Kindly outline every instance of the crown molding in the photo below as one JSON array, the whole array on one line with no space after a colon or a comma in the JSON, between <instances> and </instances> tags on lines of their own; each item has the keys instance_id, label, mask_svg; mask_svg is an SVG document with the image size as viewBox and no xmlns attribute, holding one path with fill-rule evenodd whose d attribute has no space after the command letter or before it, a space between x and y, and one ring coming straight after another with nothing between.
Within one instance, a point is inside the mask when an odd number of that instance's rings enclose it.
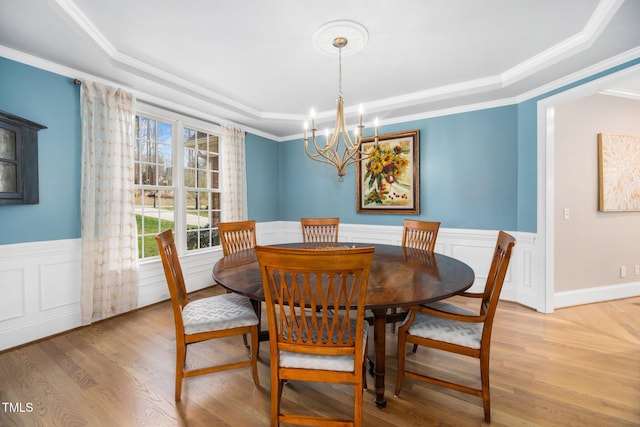
<instances>
[{"instance_id":1,"label":"crown molding","mask_svg":"<svg viewBox=\"0 0 640 427\"><path fill-rule=\"evenodd\" d=\"M115 64L131 69L136 70L142 74L150 77L158 83L170 84L181 88L197 96L216 101L221 106L254 119L263 117L261 112L237 101L205 88L190 81L118 51L81 11L72 0L49 0L52 7L66 20L71 23L90 38Z\"/></svg>"},{"instance_id":2,"label":"crown molding","mask_svg":"<svg viewBox=\"0 0 640 427\"><path fill-rule=\"evenodd\" d=\"M548 49L515 66L501 74L500 78L504 86L508 86L522 79L546 68L564 59L566 59L582 51L591 46L597 39L624 2L624 0L602 0L597 7L582 31L568 38Z\"/></svg>"},{"instance_id":3,"label":"crown molding","mask_svg":"<svg viewBox=\"0 0 640 427\"><path fill-rule=\"evenodd\" d=\"M283 136L277 136L252 127L215 116L193 108L187 105L174 102L128 87L124 87L120 84L89 74L0 45L0 56L73 79L88 80L96 81L107 85L120 87L133 93L141 102L159 107L181 112L194 118L218 124L227 124L241 128L247 132L277 142L284 142L302 138L303 133ZM392 119L380 120L379 126L383 126L407 122L504 106L523 102L543 95L581 80L589 78L599 73L636 59L640 58L640 46L587 68L515 97L481 103L460 105L455 107L396 117ZM270 119L303 121L307 118L302 115L294 115L275 114L267 116ZM635 99L640 99L637 94L626 94L619 91L602 91L603 94L619 96ZM620 73L626 74L640 70L640 65L615 73L617 80ZM437 89L433 89L432 95L437 96ZM366 123L366 127L371 127L374 123ZM491 80L487 80L484 84L491 84ZM335 115L333 110L330 114Z\"/></svg>"},{"instance_id":4,"label":"crown molding","mask_svg":"<svg viewBox=\"0 0 640 427\"><path fill-rule=\"evenodd\" d=\"M431 110L414 114L395 117L391 119L380 119L377 126L384 126L421 120L437 117L439 117L488 109L501 107L516 104L518 99L514 98L507 98L472 104L466 104L454 107L436 110ZM298 139L302 139L304 135L302 133L281 137L277 137L275 141L280 142L284 142ZM372 129L374 126L374 121L364 123L365 129Z\"/></svg>"},{"instance_id":5,"label":"crown molding","mask_svg":"<svg viewBox=\"0 0 640 427\"><path fill-rule=\"evenodd\" d=\"M539 70L586 48L594 42L625 0L601 0L582 32L500 74L488 77L377 100L363 105L368 112L379 112L473 94L505 87ZM163 86L180 88L201 101L210 102L224 112L256 121L272 120L287 122L303 122L307 115L259 111L143 62L119 52L80 10L73 0L50 0L49 4L86 35L115 63L146 75L150 81ZM201 109L126 87L116 82L110 81L0 45L0 55L71 78L87 79L121 87L132 92L142 102L182 112L195 118L219 124L223 123L241 127L246 131L274 141L281 142L301 138L302 135L277 136L237 122L209 113ZM640 47L638 47L520 95L514 97L408 115L380 121L380 125L387 125L514 104L540 96L584 79L594 78L597 74L640 57ZM335 117L335 110L317 112L317 120L329 120ZM607 91L601 93L638 99L636 94ZM344 109L347 116L357 114L357 106Z\"/></svg>"},{"instance_id":6,"label":"crown molding","mask_svg":"<svg viewBox=\"0 0 640 427\"><path fill-rule=\"evenodd\" d=\"M84 80L98 82L108 86L119 87L133 94L137 100L145 104L180 112L190 117L216 124L223 124L241 128L245 131L268 139L277 140L277 136L265 132L261 130L220 117L194 108L188 105L168 100L118 83L47 60L13 49L0 45L0 56L27 65L72 79Z\"/></svg>"},{"instance_id":7,"label":"crown molding","mask_svg":"<svg viewBox=\"0 0 640 427\"><path fill-rule=\"evenodd\" d=\"M605 60L559 79L517 96L517 102L523 102L549 93L553 91L576 83L586 79L591 79L595 80L600 79L596 75L624 64L630 61L636 60L640 58L640 46ZM638 68L635 65L633 69Z\"/></svg>"},{"instance_id":8,"label":"crown molding","mask_svg":"<svg viewBox=\"0 0 640 427\"><path fill-rule=\"evenodd\" d=\"M488 77L377 100L362 105L368 111L380 111L398 108L497 89L506 87L561 60L571 56L585 49L594 42L625 0L601 0L584 29L570 38L498 75ZM203 100L211 102L222 108L253 120L262 120L301 121L305 119L304 115L297 113L280 113L261 111L149 64L118 51L82 12L72 0L50 0L50 4L67 20L88 36L116 65L134 70L158 83L180 88ZM316 113L316 120L330 119L335 115L335 111L322 111ZM357 114L354 107L345 111L346 115Z\"/></svg>"},{"instance_id":9,"label":"crown molding","mask_svg":"<svg viewBox=\"0 0 640 427\"><path fill-rule=\"evenodd\" d=\"M619 97L636 100L640 100L640 93L628 92L627 91L615 90L609 89L611 90L606 90L599 92L599 94Z\"/></svg>"}]
</instances>

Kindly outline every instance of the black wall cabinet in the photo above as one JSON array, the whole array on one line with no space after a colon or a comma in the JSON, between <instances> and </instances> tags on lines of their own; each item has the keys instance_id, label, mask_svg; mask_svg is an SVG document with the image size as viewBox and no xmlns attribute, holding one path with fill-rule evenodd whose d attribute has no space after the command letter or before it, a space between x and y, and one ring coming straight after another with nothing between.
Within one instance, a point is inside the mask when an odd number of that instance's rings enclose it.
<instances>
[{"instance_id":1,"label":"black wall cabinet","mask_svg":"<svg viewBox=\"0 0 640 427\"><path fill-rule=\"evenodd\" d=\"M38 169L38 132L46 127L14 115L0 111L0 205L27 204L37 204L39 200Z\"/></svg>"}]
</instances>

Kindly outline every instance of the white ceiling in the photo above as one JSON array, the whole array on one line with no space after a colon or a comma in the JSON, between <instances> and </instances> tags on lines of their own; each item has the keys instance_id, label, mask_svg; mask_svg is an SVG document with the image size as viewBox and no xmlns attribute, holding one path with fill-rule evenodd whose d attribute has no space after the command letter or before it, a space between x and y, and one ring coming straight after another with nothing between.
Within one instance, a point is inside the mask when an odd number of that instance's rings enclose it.
<instances>
[{"instance_id":1,"label":"white ceiling","mask_svg":"<svg viewBox=\"0 0 640 427\"><path fill-rule=\"evenodd\" d=\"M524 99L640 56L640 0L329 0L315 1L293 0L0 0L0 55L52 63L76 77L97 79L132 89L141 101L169 105L202 117L233 122L280 141L302 134L302 123L313 106L317 112L316 121L334 121L338 79L337 57L320 53L311 42L315 30L333 20L354 20L368 30L368 42L362 51L343 58L343 90L348 116L356 113L359 104L363 104L367 123L378 117L382 124L427 116L469 105L499 105ZM610 87L617 93L640 98L640 76Z\"/></svg>"}]
</instances>

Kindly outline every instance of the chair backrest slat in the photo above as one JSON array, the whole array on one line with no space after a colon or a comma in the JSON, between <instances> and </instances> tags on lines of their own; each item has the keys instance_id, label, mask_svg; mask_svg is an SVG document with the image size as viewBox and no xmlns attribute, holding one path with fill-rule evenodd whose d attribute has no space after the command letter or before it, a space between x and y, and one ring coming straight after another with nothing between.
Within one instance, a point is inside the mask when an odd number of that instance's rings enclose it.
<instances>
[{"instance_id":1,"label":"chair backrest slat","mask_svg":"<svg viewBox=\"0 0 640 427\"><path fill-rule=\"evenodd\" d=\"M515 238L506 232L500 231L496 243L492 260L486 282L480 309L480 313L486 315L483 337L483 341L490 339L493 321L497 307L501 291L503 287L513 248L515 244Z\"/></svg>"},{"instance_id":2,"label":"chair backrest slat","mask_svg":"<svg viewBox=\"0 0 640 427\"><path fill-rule=\"evenodd\" d=\"M155 236L157 241L165 275L170 294L177 330L182 330L183 321L182 318L182 309L188 302L188 298L184 278L174 240L172 230L168 229Z\"/></svg>"},{"instance_id":3,"label":"chair backrest slat","mask_svg":"<svg viewBox=\"0 0 640 427\"><path fill-rule=\"evenodd\" d=\"M425 250L432 252L434 251L437 237L440 225L440 222L424 221L405 219L403 229L402 246L406 248L411 248Z\"/></svg>"},{"instance_id":4,"label":"chair backrest slat","mask_svg":"<svg viewBox=\"0 0 640 427\"><path fill-rule=\"evenodd\" d=\"M226 256L240 251L250 249L256 246L256 234L255 232L256 224L255 220L247 220L249 221L226 222L222 222L218 224L219 231L224 255Z\"/></svg>"},{"instance_id":5,"label":"chair backrest slat","mask_svg":"<svg viewBox=\"0 0 640 427\"><path fill-rule=\"evenodd\" d=\"M339 218L301 218L300 221L302 229L303 238L303 242L308 243L338 243L338 238Z\"/></svg>"},{"instance_id":6,"label":"chair backrest slat","mask_svg":"<svg viewBox=\"0 0 640 427\"><path fill-rule=\"evenodd\" d=\"M276 337L272 342L277 346L271 351L283 350L324 354L352 354L363 349L364 305L370 264L373 257L374 247L362 248L321 250L281 248L257 246L256 249L265 291L270 337ZM356 322L356 329L351 328L352 320Z\"/></svg>"}]
</instances>

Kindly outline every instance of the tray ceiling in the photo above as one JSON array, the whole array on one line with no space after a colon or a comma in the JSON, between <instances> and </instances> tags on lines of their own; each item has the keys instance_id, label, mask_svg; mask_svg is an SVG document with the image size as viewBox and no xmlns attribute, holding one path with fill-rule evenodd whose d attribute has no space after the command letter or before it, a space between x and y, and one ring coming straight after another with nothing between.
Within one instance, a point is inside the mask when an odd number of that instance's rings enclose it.
<instances>
[{"instance_id":1,"label":"tray ceiling","mask_svg":"<svg viewBox=\"0 0 640 427\"><path fill-rule=\"evenodd\" d=\"M315 107L318 122L334 120L338 80L337 56L325 54L313 46L313 36L316 30L332 20L353 20L367 28L366 46L358 53L344 56L342 66L344 97L348 115L355 114L360 103L369 122L378 117L382 124L416 118L465 105L496 105L513 102L535 93L640 56L640 0L476 0L472 1L416 0L393 2L386 0L327 0L316 2L293 0L254 0L232 1L210 0L109 0L0 0L0 55L19 52L63 67L76 77L90 77L134 89L139 99L151 103L169 103L189 113L236 123L278 140L299 136L308 111ZM612 93L640 96L640 78L611 87Z\"/></svg>"}]
</instances>

